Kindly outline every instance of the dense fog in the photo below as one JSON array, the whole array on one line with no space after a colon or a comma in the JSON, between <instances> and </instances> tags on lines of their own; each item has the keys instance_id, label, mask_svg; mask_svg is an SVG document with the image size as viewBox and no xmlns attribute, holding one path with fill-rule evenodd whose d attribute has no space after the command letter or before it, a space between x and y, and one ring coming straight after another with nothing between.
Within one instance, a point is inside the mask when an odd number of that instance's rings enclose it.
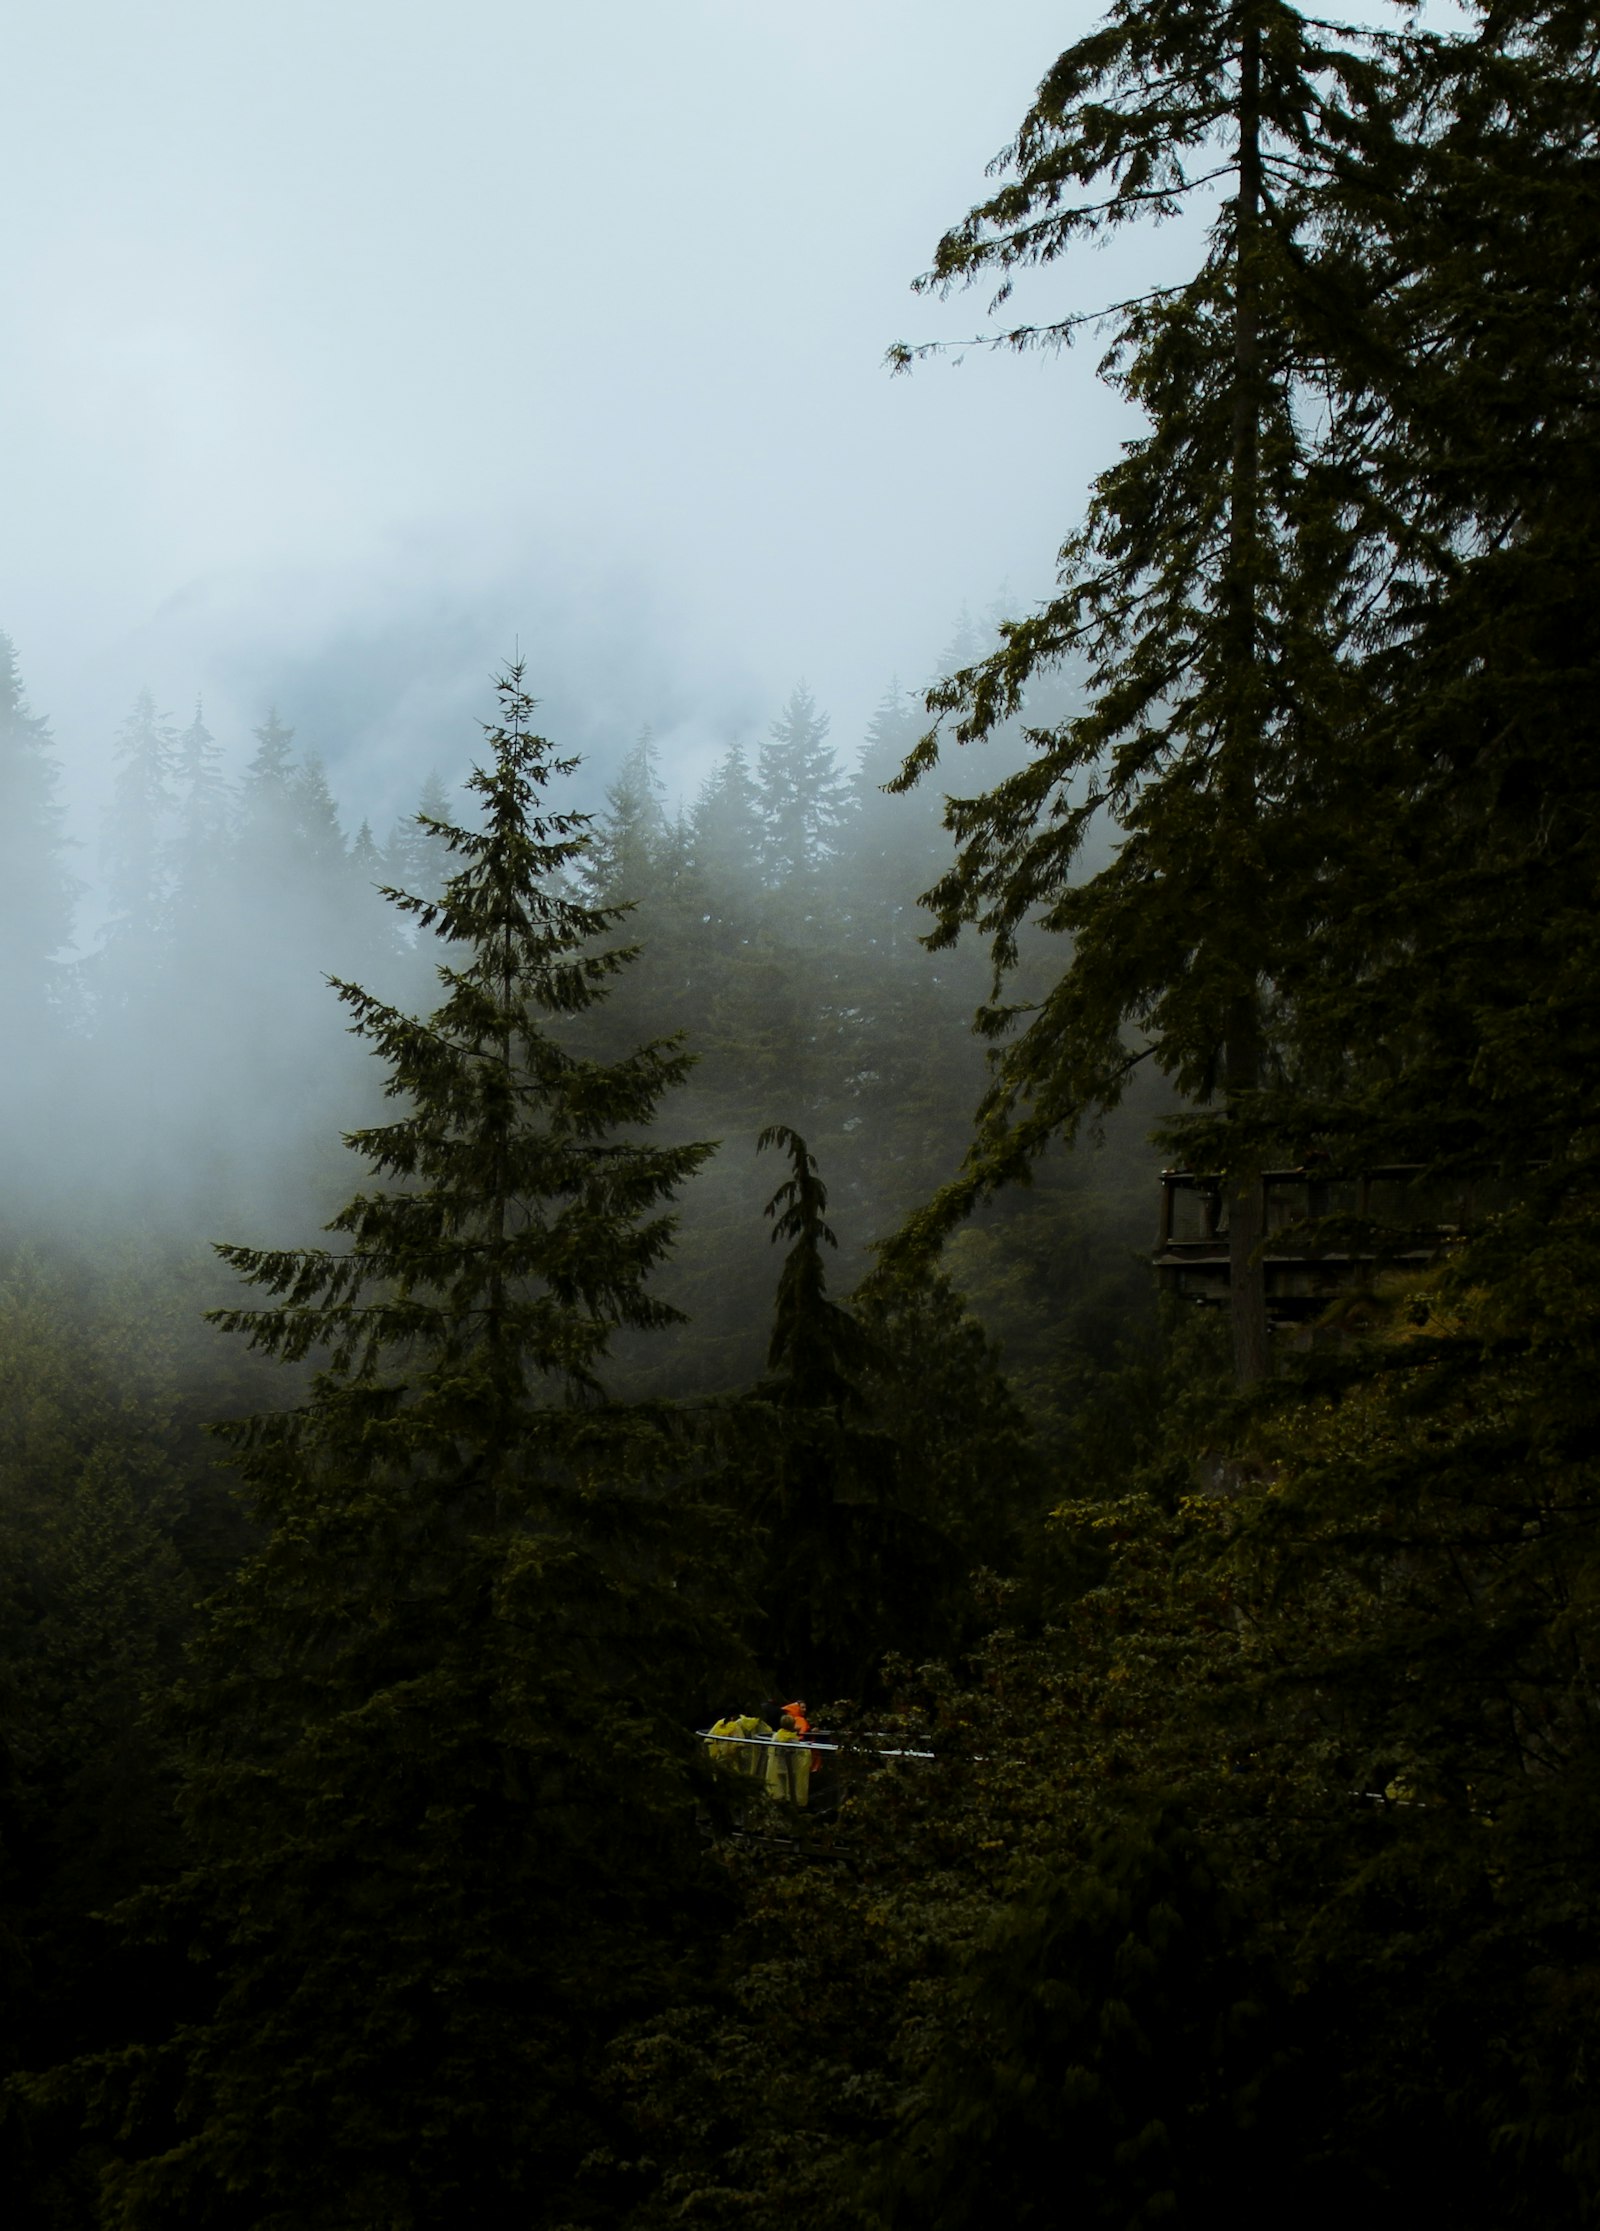
<instances>
[{"instance_id":1,"label":"dense fog","mask_svg":"<svg viewBox=\"0 0 1600 2231\"><path fill-rule=\"evenodd\" d=\"M32 94L0 159L30 218L1 319L13 402L31 431L5 462L0 619L16 650L4 765L14 1048L5 1115L15 1228L116 1219L181 1239L305 1234L349 1184L338 1135L373 1110L373 1065L348 1039L326 976L356 977L426 1010L437 986L375 884L418 880L417 805L455 811L499 666L522 656L549 735L582 758L572 801L600 815L648 731L659 841L605 896L640 904L629 935L686 939L693 881L708 947L725 907L782 951L792 1004L762 1095L721 1090L703 981L668 986L659 954L640 964L664 1005L627 995L634 1021L688 1032L707 1060L675 1120L747 1145L763 1120L801 1122L834 1151L851 1261L958 1155L982 1061L963 1024L983 981L975 954L920 956L913 902L943 865L939 791L882 799L927 682L989 638L991 613L1047 586L1067 489L1111 443L1121 408L1082 364L1001 366L980 354L897 381L883 367L891 340L968 330L969 311L907 294L949 207L1010 128L1014 84L1050 35L1037 0L980 29L958 5L781 11L633 6L569 19L480 0L440 26L420 7L285 16L268 27L188 5L138 25L106 5L20 27L16 68ZM759 833L770 797L716 846L710 830L735 746L754 780L800 678L829 722L814 889L799 911ZM908 1088L868 1074L873 993L823 994L884 943L861 910L888 906L907 999L931 1002L918 1091L938 1078L939 1132L868 1158ZM806 1001L833 1017L832 1075L800 1081Z\"/></svg>"},{"instance_id":2,"label":"dense fog","mask_svg":"<svg viewBox=\"0 0 1600 2231\"><path fill-rule=\"evenodd\" d=\"M12 1235L130 1233L192 1253L214 1239L305 1244L362 1175L340 1139L382 1113L383 1070L350 1031L330 979L353 982L419 1016L438 1005L444 948L397 909L386 889L435 899L451 866L446 845L417 819L473 821L461 786L430 770L411 808L380 829L350 822L324 765L274 707L244 741L214 736L203 702L174 719L141 690L118 729L92 884L80 877L59 806L60 760L45 718L31 711L13 650L5 731L14 1046L6 1113ZM662 1288L690 1309L694 1331L662 1352L653 1376L664 1384L731 1383L754 1366L771 1277L753 1141L771 1120L804 1130L833 1185L847 1278L870 1267L870 1248L958 1166L985 1070L971 1020L989 979L976 942L931 954L921 897L941 874L948 845L939 786L886 792L928 720L918 695L892 680L853 745L801 680L762 728L726 743L691 790L669 790L674 763L647 726L604 774L580 763L553 807L587 812L587 850L569 878L574 892L617 913L614 940L639 948L593 1029L608 1052L682 1032L697 1068L660 1117L664 1134L715 1139L722 1149L681 1200L682 1244ZM1151 1217L1137 1180L1099 1232L1121 1261ZM990 629L963 614L943 647L946 665L966 663L988 646ZM463 756L483 741L465 720L449 742ZM994 769L1017 763L1016 738L990 747ZM1069 701L1061 684L1036 696L1040 714ZM968 1242L980 1304L985 1281L977 1233Z\"/></svg>"},{"instance_id":3,"label":"dense fog","mask_svg":"<svg viewBox=\"0 0 1600 2231\"><path fill-rule=\"evenodd\" d=\"M1055 31L1042 0L1006 8L982 27L954 0L789 13L719 0L574 13L478 0L451 13L354 1L329 20L304 7L261 20L184 1L142 21L96 0L62 20L20 24L12 65L28 92L0 154L9 199L28 210L0 317L11 409L28 429L0 466L9 537L0 558L0 612L61 746L74 834L95 836L115 732L141 687L183 721L199 692L214 731L241 760L271 703L324 760L347 819L388 827L435 764L459 772L488 671L519 645L563 740L612 766L645 721L687 765L668 785L690 795L731 733L758 734L803 673L853 745L889 675L929 673L962 605L1043 592L1074 488L1113 444L1125 415L1082 362L1017 367L981 355L908 381L883 371L891 341L970 330L970 306L913 300L907 291L949 214L1013 124L1013 93Z\"/></svg>"}]
</instances>

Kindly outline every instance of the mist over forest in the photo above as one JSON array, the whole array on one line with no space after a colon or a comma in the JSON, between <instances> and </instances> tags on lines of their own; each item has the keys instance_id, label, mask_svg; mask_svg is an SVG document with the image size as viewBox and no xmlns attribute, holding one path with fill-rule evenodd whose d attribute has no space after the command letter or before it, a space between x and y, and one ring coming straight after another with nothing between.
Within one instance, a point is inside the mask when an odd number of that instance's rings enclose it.
<instances>
[{"instance_id":1,"label":"mist over forest","mask_svg":"<svg viewBox=\"0 0 1600 2231\"><path fill-rule=\"evenodd\" d=\"M1582 2231L1600 2194L1600 999L1599 10L1526 0L1317 18L1283 0L1113 0L1105 13L922 0L513 11L502 0L131 14L91 0L18 25L6 172L18 244L0 315L13 441L0 460L0 2170L7 2223L37 2231L962 2231L1083 2223Z\"/></svg>"},{"instance_id":2,"label":"mist over forest","mask_svg":"<svg viewBox=\"0 0 1600 2231\"><path fill-rule=\"evenodd\" d=\"M61 756L46 717L31 710L15 649L7 644L6 739L18 794L7 824L15 1061L6 1118L14 1232L41 1240L118 1236L190 1256L195 1276L219 1236L270 1244L302 1239L338 1207L356 1173L342 1139L381 1115L385 1077L350 1031L332 980L356 982L411 1013L434 1006L447 948L398 914L386 890L438 901L451 868L447 844L428 828L470 811L460 786L428 770L413 801L377 832L342 809L322 759L273 706L230 752L211 730L202 700L177 720L141 688L116 730L97 844L74 844L61 804ZM931 955L919 900L945 864L942 795L886 793L927 720L918 695L888 681L855 747L835 742L830 715L800 680L762 728L699 757L708 769L694 787L669 794L665 770L694 765L645 726L597 767L574 746L563 805L590 823L573 884L597 907L613 907L638 958L608 1005L604 1042L684 1034L695 1068L671 1107L673 1129L714 1141L719 1151L679 1200L680 1242L662 1291L690 1295L689 1325L650 1366L623 1341L618 1360L663 1391L740 1383L759 1368L771 1272L754 1140L768 1119L793 1123L827 1159L847 1284L869 1269L872 1249L959 1163L986 1070L971 1020L989 976L976 943ZM1153 1219L1143 1113L1121 1139L1137 1170L1111 1182L1086 1283L1125 1274ZM994 635L961 613L940 670L980 656ZM990 1296L1031 1359L1041 1344L1021 1309ZM464 719L443 744L469 761L482 723ZM1016 735L997 740L988 763L1008 771L1020 754ZM1066 702L1061 684L1035 692L1034 718ZM539 695L539 719L558 729L560 706Z\"/></svg>"}]
</instances>

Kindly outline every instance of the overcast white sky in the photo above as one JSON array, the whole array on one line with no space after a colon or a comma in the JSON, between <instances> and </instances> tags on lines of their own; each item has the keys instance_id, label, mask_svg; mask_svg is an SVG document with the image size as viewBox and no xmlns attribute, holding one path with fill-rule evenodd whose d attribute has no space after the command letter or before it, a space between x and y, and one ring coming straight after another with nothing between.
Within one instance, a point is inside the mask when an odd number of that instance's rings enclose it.
<instances>
[{"instance_id":1,"label":"overcast white sky","mask_svg":"<svg viewBox=\"0 0 1600 2231\"><path fill-rule=\"evenodd\" d=\"M100 782L108 736L142 683L183 717L201 689L218 735L234 749L271 698L327 758L342 804L381 823L410 802L423 769L465 763L489 668L519 636L556 733L606 761L649 719L677 749L686 782L730 731L758 737L797 675L806 675L849 746L890 674L925 680L963 602L1033 601L1121 422L1093 379L1094 349L1056 361L972 356L892 380L881 365L889 341L973 330L981 296L943 307L908 296L942 229L966 210L1047 64L1099 11L1069 0L405 0L56 0L11 13L0 171L8 236L0 301L0 624L16 638L34 707L51 715L80 800ZM1047 299L1092 304L1119 276L1092 259Z\"/></svg>"}]
</instances>

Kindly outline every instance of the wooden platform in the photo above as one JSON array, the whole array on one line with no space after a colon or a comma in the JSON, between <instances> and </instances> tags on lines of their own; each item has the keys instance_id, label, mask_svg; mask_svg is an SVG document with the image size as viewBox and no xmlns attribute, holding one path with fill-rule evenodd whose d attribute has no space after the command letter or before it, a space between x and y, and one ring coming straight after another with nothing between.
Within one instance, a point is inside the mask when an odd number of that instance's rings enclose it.
<instances>
[{"instance_id":1,"label":"wooden platform","mask_svg":"<svg viewBox=\"0 0 1600 2231\"><path fill-rule=\"evenodd\" d=\"M1269 1318L1279 1324L1303 1322L1320 1314L1337 1298L1367 1287L1381 1268L1426 1268L1466 1231L1484 1210L1484 1187L1467 1181L1431 1178L1418 1164L1370 1169L1352 1178L1334 1178L1305 1167L1268 1171L1263 1176L1266 1240L1262 1256ZM1229 1238L1225 1181L1214 1175L1172 1169L1163 1173L1160 1230L1153 1261L1162 1288L1202 1305L1227 1305L1229 1290Z\"/></svg>"}]
</instances>

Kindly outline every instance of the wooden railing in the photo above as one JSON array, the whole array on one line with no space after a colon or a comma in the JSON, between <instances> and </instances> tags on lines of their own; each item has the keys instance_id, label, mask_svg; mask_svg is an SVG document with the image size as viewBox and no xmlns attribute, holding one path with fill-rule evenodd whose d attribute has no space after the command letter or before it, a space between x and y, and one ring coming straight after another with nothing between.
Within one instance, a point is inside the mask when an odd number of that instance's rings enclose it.
<instances>
[{"instance_id":1,"label":"wooden railing","mask_svg":"<svg viewBox=\"0 0 1600 2231\"><path fill-rule=\"evenodd\" d=\"M1262 1256L1269 1316L1276 1322L1301 1322L1319 1314L1337 1297L1369 1285L1380 1268L1422 1268L1434 1261L1484 1213L1491 1189L1481 1181L1437 1178L1418 1165L1394 1165L1336 1178L1309 1167L1264 1172L1265 1240ZM1229 1245L1226 1182L1216 1175L1171 1169L1163 1174L1159 1238L1153 1259L1162 1286L1200 1304L1226 1304L1229 1291Z\"/></svg>"}]
</instances>

